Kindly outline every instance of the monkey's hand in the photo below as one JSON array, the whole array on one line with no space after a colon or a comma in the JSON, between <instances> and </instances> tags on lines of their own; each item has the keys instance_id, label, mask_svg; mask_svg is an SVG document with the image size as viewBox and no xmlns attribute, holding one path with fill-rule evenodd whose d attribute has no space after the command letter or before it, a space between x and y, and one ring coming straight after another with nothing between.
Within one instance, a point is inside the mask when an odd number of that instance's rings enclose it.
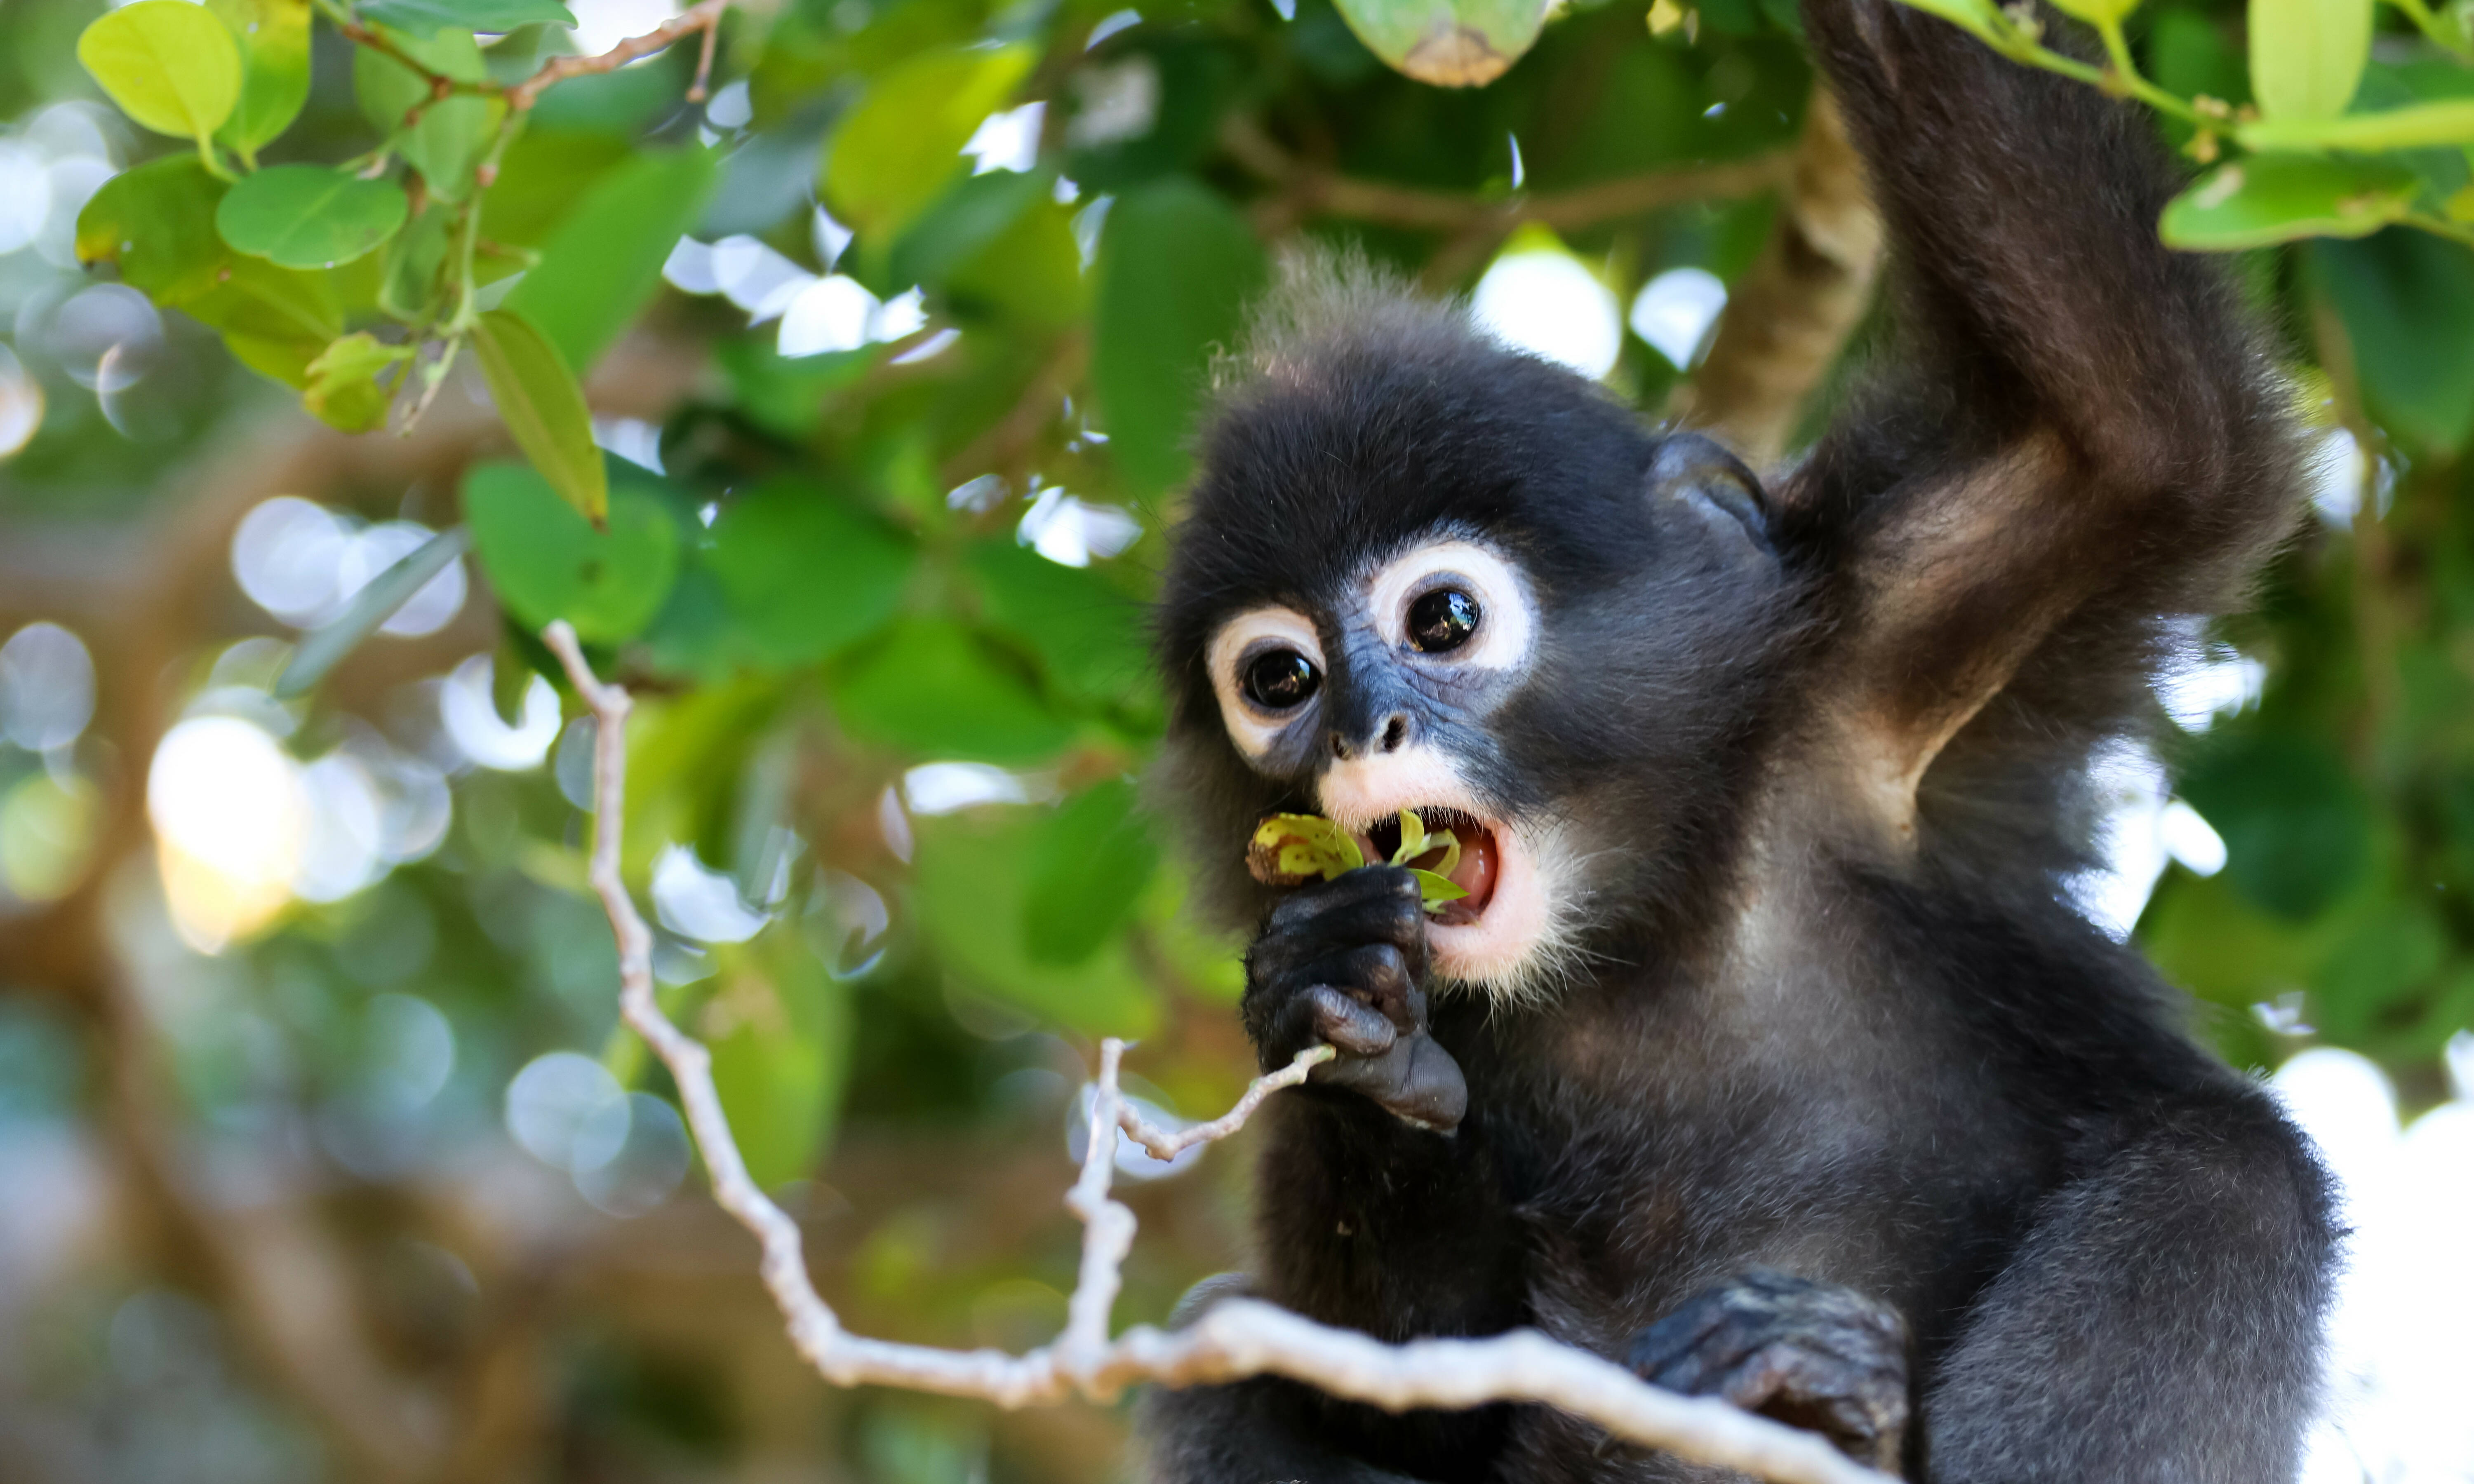
<instances>
[{"instance_id":1,"label":"monkey's hand","mask_svg":"<svg viewBox=\"0 0 2474 1484\"><path fill-rule=\"evenodd\" d=\"M1297 891L1283 898L1247 956L1248 985L1242 1006L1243 1020L1266 1072L1287 1065L1301 1051L1324 1042L1340 1053L1309 1074L1316 1084L1355 1090L1413 1125L1443 1132L1457 1127L1467 1107L1467 1085L1457 1062L1428 1032L1425 923L1417 878L1402 867L1367 867Z\"/></svg>"},{"instance_id":2,"label":"monkey's hand","mask_svg":"<svg viewBox=\"0 0 2474 1484\"><path fill-rule=\"evenodd\" d=\"M1651 1383L1688 1395L1721 1397L1740 1407L1822 1434L1857 1461L1895 1474L1909 1409L1906 1327L1896 1309L1853 1290L1758 1268L1707 1290L1645 1329L1635 1341L1626 1363Z\"/></svg>"}]
</instances>

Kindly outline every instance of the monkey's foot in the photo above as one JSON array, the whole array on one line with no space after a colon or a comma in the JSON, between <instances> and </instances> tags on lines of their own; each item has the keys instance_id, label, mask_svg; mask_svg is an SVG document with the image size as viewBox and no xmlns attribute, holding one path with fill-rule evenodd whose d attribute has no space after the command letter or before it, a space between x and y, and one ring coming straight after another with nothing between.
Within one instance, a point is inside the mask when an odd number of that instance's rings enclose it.
<instances>
[{"instance_id":1,"label":"monkey's foot","mask_svg":"<svg viewBox=\"0 0 2474 1484\"><path fill-rule=\"evenodd\" d=\"M1852 1290L1767 1270L1755 1270L1707 1290L1641 1332L1626 1359L1631 1368L1652 1383L1686 1395L1721 1397L1740 1407L1824 1434L1854 1459L1895 1473L1909 1408L1906 1327L1894 1308Z\"/></svg>"}]
</instances>

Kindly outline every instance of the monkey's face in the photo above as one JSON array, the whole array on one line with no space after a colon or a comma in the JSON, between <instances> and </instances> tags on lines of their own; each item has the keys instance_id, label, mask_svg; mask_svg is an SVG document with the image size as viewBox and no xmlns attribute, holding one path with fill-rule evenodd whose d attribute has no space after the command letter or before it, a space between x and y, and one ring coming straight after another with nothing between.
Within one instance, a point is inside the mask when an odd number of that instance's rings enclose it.
<instances>
[{"instance_id":1,"label":"monkey's face","mask_svg":"<svg viewBox=\"0 0 2474 1484\"><path fill-rule=\"evenodd\" d=\"M1516 562L1482 537L1447 536L1425 539L1370 564L1317 605L1268 603L1242 608L1216 623L1205 645L1204 665L1225 735L1251 768L1268 778L1293 780L1310 793L1314 808L1359 836L1370 859L1389 860L1398 845L1400 811L1416 811L1428 831L1450 829L1461 845L1451 877L1468 895L1448 904L1429 928L1433 962L1447 979L1496 982L1513 978L1551 935L1556 860L1550 834L1510 809L1503 790L1488 782L1486 762L1497 755L1489 722L1522 686L1532 668L1540 615L1535 589Z\"/></svg>"},{"instance_id":2,"label":"monkey's face","mask_svg":"<svg viewBox=\"0 0 2474 1484\"><path fill-rule=\"evenodd\" d=\"M1574 965L1670 940L1712 878L1744 780L1758 765L1757 720L1770 705L1787 586L1754 476L1705 438L1659 435L1587 381L1478 338L1447 309L1397 301L1353 322L1343 312L1256 346L1257 374L1225 394L1201 441L1200 466L1163 589L1158 640L1173 702L1160 790L1184 824L1203 899L1234 926L1259 921L1271 898L1245 872L1245 842L1265 812L1320 812L1365 837L1370 858L1390 859L1402 808L1461 839L1456 878L1468 894L1434 922L1429 947L1442 979L1514 999L1550 988Z\"/></svg>"}]
</instances>

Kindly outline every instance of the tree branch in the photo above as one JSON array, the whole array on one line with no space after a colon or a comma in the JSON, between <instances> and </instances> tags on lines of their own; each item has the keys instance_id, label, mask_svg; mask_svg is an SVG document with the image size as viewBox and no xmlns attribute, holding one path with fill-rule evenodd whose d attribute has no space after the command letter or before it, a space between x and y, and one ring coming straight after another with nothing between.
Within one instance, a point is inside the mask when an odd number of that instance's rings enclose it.
<instances>
[{"instance_id":1,"label":"tree branch","mask_svg":"<svg viewBox=\"0 0 2474 1484\"><path fill-rule=\"evenodd\" d=\"M696 73L686 97L700 104L706 97L719 22L728 0L701 0L653 31L624 39L607 51L591 57L564 56L551 59L529 76L511 85L493 81L466 81L449 77L412 56L384 33L358 22L341 6L327 7L329 16L348 39L378 52L420 76L431 87L432 97L415 108L414 113L453 93L504 96L514 113L528 110L546 88L570 78L612 72L643 57L664 50L686 36L702 32L702 42Z\"/></svg>"},{"instance_id":2,"label":"tree branch","mask_svg":"<svg viewBox=\"0 0 2474 1484\"><path fill-rule=\"evenodd\" d=\"M728 0L702 0L651 32L624 39L606 52L591 57L557 57L506 91L511 109L520 113L530 108L542 91L558 83L573 77L612 72L640 58L664 50L684 36L700 32L705 35L696 74L687 95L691 102L704 101L716 31Z\"/></svg>"},{"instance_id":3,"label":"tree branch","mask_svg":"<svg viewBox=\"0 0 2474 1484\"><path fill-rule=\"evenodd\" d=\"M1017 1355L990 1349L957 1351L865 1338L846 1332L809 1279L798 1226L751 1182L713 1080L709 1051L668 1020L655 998L650 934L620 875L628 693L594 677L570 625L555 621L544 635L596 721L594 787L596 808L590 877L618 943L621 1015L669 1068L719 1204L759 1238L761 1276L784 1314L792 1345L836 1386L873 1384L986 1400L1007 1409L1079 1396L1104 1401L1138 1381L1187 1387L1273 1373L1386 1408L1474 1406L1501 1400L1543 1402L1598 1424L1615 1437L1690 1461L1737 1470L1779 1484L1884 1484L1887 1477L1850 1461L1815 1434L1780 1424L1714 1400L1686 1398L1647 1384L1618 1365L1529 1329L1479 1339L1434 1339L1391 1346L1249 1300L1225 1301L1178 1332L1139 1326L1111 1339L1109 1318L1136 1225L1132 1212L1109 1194L1120 1128L1131 1128L1145 1148L1179 1148L1233 1133L1273 1089L1299 1082L1319 1058L1313 1050L1253 1084L1229 1115L1173 1137L1128 1114L1117 1083L1123 1041L1104 1040L1088 1120L1089 1143L1067 1204L1086 1226L1080 1269L1065 1329L1053 1344Z\"/></svg>"},{"instance_id":4,"label":"tree branch","mask_svg":"<svg viewBox=\"0 0 2474 1484\"><path fill-rule=\"evenodd\" d=\"M1806 399L1832 365L1869 306L1881 254L1883 229L1836 105L1826 91L1815 87L1775 224L1758 257L1734 285L1708 356L1669 409L1680 420L1710 429L1731 442L1757 468L1775 462L1783 449Z\"/></svg>"},{"instance_id":5,"label":"tree branch","mask_svg":"<svg viewBox=\"0 0 2474 1484\"><path fill-rule=\"evenodd\" d=\"M1487 198L1356 179L1303 161L1281 147L1250 116L1232 114L1222 129L1220 143L1231 159L1265 182L1280 188L1293 214L1328 216L1449 234L1492 227L1499 235L1532 221L1564 232L1684 203L1752 196L1785 184L1797 152L1781 150L1736 161L1646 173L1557 192Z\"/></svg>"}]
</instances>

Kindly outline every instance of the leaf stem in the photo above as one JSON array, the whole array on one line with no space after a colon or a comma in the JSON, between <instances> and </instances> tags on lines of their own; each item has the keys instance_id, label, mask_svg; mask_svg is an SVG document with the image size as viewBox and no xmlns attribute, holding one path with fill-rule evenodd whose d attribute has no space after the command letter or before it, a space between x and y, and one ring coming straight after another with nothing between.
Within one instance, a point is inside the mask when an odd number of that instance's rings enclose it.
<instances>
[{"instance_id":1,"label":"leaf stem","mask_svg":"<svg viewBox=\"0 0 2474 1484\"><path fill-rule=\"evenodd\" d=\"M2431 10L2424 0L2389 0L2390 4L2407 15L2429 40L2463 61L2474 62L2474 39L2469 39L2462 31L2452 35L2449 23Z\"/></svg>"},{"instance_id":2,"label":"leaf stem","mask_svg":"<svg viewBox=\"0 0 2474 1484\"><path fill-rule=\"evenodd\" d=\"M2098 28L2112 64L2109 80L2110 85L2149 106L2195 127L2204 127L2207 122L2192 104L2147 81L2139 71L2119 20L2102 21Z\"/></svg>"},{"instance_id":3,"label":"leaf stem","mask_svg":"<svg viewBox=\"0 0 2474 1484\"><path fill-rule=\"evenodd\" d=\"M206 135L199 134L195 138L200 158L205 169L217 180L228 182L237 181L238 177L220 157Z\"/></svg>"}]
</instances>

